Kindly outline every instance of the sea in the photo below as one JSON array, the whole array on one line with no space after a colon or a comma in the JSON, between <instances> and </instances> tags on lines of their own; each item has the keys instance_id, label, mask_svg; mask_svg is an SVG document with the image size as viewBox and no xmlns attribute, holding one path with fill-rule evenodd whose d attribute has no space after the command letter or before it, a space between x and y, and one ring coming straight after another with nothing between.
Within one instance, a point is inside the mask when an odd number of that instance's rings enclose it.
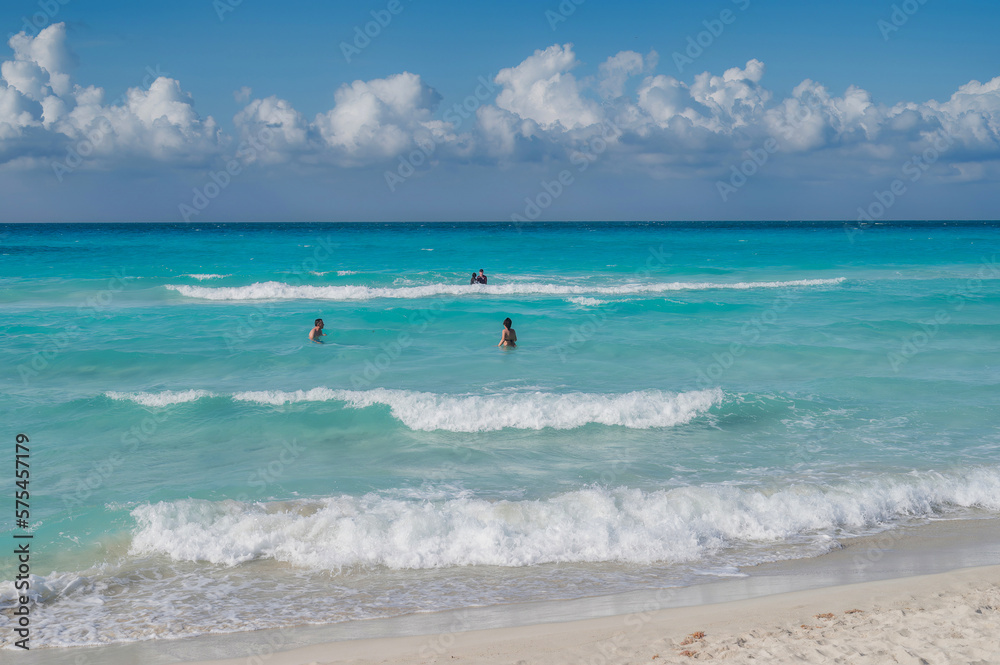
<instances>
[{"instance_id":1,"label":"sea","mask_svg":"<svg viewBox=\"0 0 1000 665\"><path fill-rule=\"evenodd\" d=\"M0 376L5 441L0 572L0 646L14 650L20 597L27 593L33 649L114 644L311 625L357 625L390 617L688 587L746 576L759 564L821 558L861 538L953 520L997 520L1000 507L1000 221L871 223L745 222L673 223L11 224L0 226L0 319L4 370ZM15 438L21 433L27 453L26 520L15 522ZM29 589L19 590L15 544L30 542ZM507 316L517 334L517 348L497 347ZM308 339L317 317L326 322L322 345ZM488 284L468 283L483 268Z\"/></svg>"}]
</instances>

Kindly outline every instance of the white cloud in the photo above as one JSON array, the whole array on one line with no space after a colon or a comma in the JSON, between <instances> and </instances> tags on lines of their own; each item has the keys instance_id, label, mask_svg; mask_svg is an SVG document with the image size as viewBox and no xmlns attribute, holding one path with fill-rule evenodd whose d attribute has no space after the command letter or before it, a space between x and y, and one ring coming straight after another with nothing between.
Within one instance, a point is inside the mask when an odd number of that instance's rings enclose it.
<instances>
[{"instance_id":1,"label":"white cloud","mask_svg":"<svg viewBox=\"0 0 1000 665\"><path fill-rule=\"evenodd\" d=\"M432 146L429 165L442 160L500 164L568 158L611 125L617 128L601 156L602 164L661 176L698 177L726 170L744 151L774 137L781 152L795 154L796 168L814 168L820 176L831 173L830 164L849 169L890 170L924 146L941 127L957 139L946 160L954 178L987 177L994 169L973 165L1000 158L1000 79L965 83L947 101L908 102L891 106L879 105L868 91L852 85L839 95L806 78L785 99L775 99L764 83L766 66L755 58L717 74L705 71L686 81L653 72L658 56L623 50L599 63L594 74L577 79L573 73L581 64L569 43L536 51L512 67L501 69L494 79L500 90L494 99L476 99L475 122L461 134L456 123L436 119L441 96L420 75L407 72L344 84L335 92L335 106L308 119L290 101L274 96L252 99L252 89L244 86L232 94L244 107L233 117L237 140L227 140L212 117L200 117L180 82L166 75L152 76L114 102L106 102L102 87L77 85L69 77L75 60L66 45L66 26L54 23L33 38L23 33L10 38L13 57L0 64L0 164L16 160L26 165L66 153L67 147L95 138L88 159L111 167L142 159L169 164L205 165L234 154L243 141L268 133L267 150L253 155L262 164L304 164L318 168L384 166L422 146Z\"/></svg>"},{"instance_id":2,"label":"white cloud","mask_svg":"<svg viewBox=\"0 0 1000 665\"><path fill-rule=\"evenodd\" d=\"M15 88L5 86L0 88L0 139L11 139L21 135L21 128L39 124L35 117L38 113L39 105L32 102Z\"/></svg>"},{"instance_id":3,"label":"white cloud","mask_svg":"<svg viewBox=\"0 0 1000 665\"><path fill-rule=\"evenodd\" d=\"M600 105L582 97L576 79L569 71L579 64L570 43L562 46L553 45L543 51L539 50L515 67L500 70L494 81L504 87L495 100L497 106L521 118L533 120L545 129L574 129L591 125L601 121Z\"/></svg>"},{"instance_id":4,"label":"white cloud","mask_svg":"<svg viewBox=\"0 0 1000 665\"><path fill-rule=\"evenodd\" d=\"M672 76L658 75L644 80L637 92L637 106L645 113L647 118L661 128L667 128L675 117L682 117L693 122L701 120L701 114L694 109L694 101L687 86L682 82ZM636 121L642 122L642 117L635 117Z\"/></svg>"},{"instance_id":5,"label":"white cloud","mask_svg":"<svg viewBox=\"0 0 1000 665\"><path fill-rule=\"evenodd\" d=\"M14 52L14 60L3 63L3 75L6 80L24 94L40 102L47 90L61 96L69 94L71 90L70 86L69 71L75 61L66 44L65 24L59 23L48 26L33 38L22 32L11 37L8 43Z\"/></svg>"},{"instance_id":6,"label":"white cloud","mask_svg":"<svg viewBox=\"0 0 1000 665\"><path fill-rule=\"evenodd\" d=\"M622 51L600 64L597 89L601 97L605 99L616 99L623 96L626 81L632 77L653 69L658 59L658 54L654 50L644 59L642 55L633 51Z\"/></svg>"},{"instance_id":7,"label":"white cloud","mask_svg":"<svg viewBox=\"0 0 1000 665\"><path fill-rule=\"evenodd\" d=\"M433 111L441 99L440 95L424 83L418 75L406 72L381 79L375 79L367 82L359 80L343 85L335 94L335 106L331 110L316 117L315 124L321 138L327 146L355 161L366 162L373 158L384 158L396 155L420 142L434 141L436 136L446 134L451 125L431 119Z\"/></svg>"},{"instance_id":8,"label":"white cloud","mask_svg":"<svg viewBox=\"0 0 1000 665\"><path fill-rule=\"evenodd\" d=\"M265 162L279 162L297 159L310 164L336 164L342 166L359 166L382 162L414 149L431 147L436 160L440 154L465 155L469 153L469 136L456 134L454 124L434 119L434 112L442 97L416 74L405 72L383 78L344 84L335 94L335 106L328 111L319 113L311 123L287 101L273 97L254 100L235 116L234 123L243 140L259 135L267 128L270 138L266 152L258 157Z\"/></svg>"},{"instance_id":9,"label":"white cloud","mask_svg":"<svg viewBox=\"0 0 1000 665\"><path fill-rule=\"evenodd\" d=\"M722 76L714 76L706 72L697 75L693 83L689 85L671 76L660 75L645 79L637 91L638 107L647 114L649 120L661 129L666 129L691 126L722 134L730 134L735 130L756 122L762 115L772 94L759 84L764 72L764 65L758 60L749 60L744 69L734 68L726 70Z\"/></svg>"},{"instance_id":10,"label":"white cloud","mask_svg":"<svg viewBox=\"0 0 1000 665\"><path fill-rule=\"evenodd\" d=\"M65 24L58 23L46 27L34 37L22 32L9 40L15 58L0 64L3 81L0 96L0 162L23 155L18 142L34 146L35 152L51 157L66 156L68 148L92 161L99 159L114 161L124 158L186 163L200 163L220 152L224 141L212 117L202 119L194 109L190 95L182 90L178 81L165 76L156 76L147 87L131 87L122 99L105 106L101 87L73 85L69 73L75 59L66 45Z\"/></svg>"},{"instance_id":11,"label":"white cloud","mask_svg":"<svg viewBox=\"0 0 1000 665\"><path fill-rule=\"evenodd\" d=\"M247 86L243 86L233 92L233 96L234 100L238 103L244 103L249 102L252 95L252 89Z\"/></svg>"},{"instance_id":12,"label":"white cloud","mask_svg":"<svg viewBox=\"0 0 1000 665\"><path fill-rule=\"evenodd\" d=\"M288 101L271 96L264 99L256 99L250 103L234 117L234 122L242 141L265 138L266 150L252 152L253 158L266 162L276 162L285 161L295 154L309 150L309 139L310 127L303 115L294 109Z\"/></svg>"},{"instance_id":13,"label":"white cloud","mask_svg":"<svg viewBox=\"0 0 1000 665\"><path fill-rule=\"evenodd\" d=\"M914 109L925 117L933 117L967 149L979 152L996 152L1000 147L1000 76L984 83L974 80L960 87L947 102L939 103L933 100L923 105L901 105L895 108Z\"/></svg>"}]
</instances>

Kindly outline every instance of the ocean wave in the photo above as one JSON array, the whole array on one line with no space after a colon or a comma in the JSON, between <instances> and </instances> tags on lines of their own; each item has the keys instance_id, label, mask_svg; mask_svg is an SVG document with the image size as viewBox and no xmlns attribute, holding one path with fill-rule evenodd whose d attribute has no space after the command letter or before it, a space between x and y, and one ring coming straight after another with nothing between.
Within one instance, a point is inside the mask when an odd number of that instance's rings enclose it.
<instances>
[{"instance_id":1,"label":"ocean wave","mask_svg":"<svg viewBox=\"0 0 1000 665\"><path fill-rule=\"evenodd\" d=\"M552 429L572 429L593 424L639 429L662 428L685 424L723 402L724 393L718 388L677 393L657 390L646 390L620 394L527 392L478 395L452 395L380 388L360 391L320 387L308 390L286 391L247 391L234 393L230 396L234 401L276 406L293 403L339 401L351 408L360 409L380 405L389 407L391 415L412 430L429 431L476 432L497 431L506 428L530 430ZM145 406L162 407L219 395L203 390L153 392L105 392L111 399L132 401Z\"/></svg>"},{"instance_id":2,"label":"ocean wave","mask_svg":"<svg viewBox=\"0 0 1000 665\"><path fill-rule=\"evenodd\" d=\"M89 585L90 581L87 577L74 573L68 573L55 571L45 575L29 574L28 579L29 587L24 590L16 590L14 583L0 584L0 608L5 609L18 605L20 595L25 595L31 603L37 604L51 602L76 591Z\"/></svg>"},{"instance_id":3,"label":"ocean wave","mask_svg":"<svg viewBox=\"0 0 1000 665\"><path fill-rule=\"evenodd\" d=\"M573 297L568 299L568 302L584 307L591 307L605 304L609 301L586 297Z\"/></svg>"},{"instance_id":4,"label":"ocean wave","mask_svg":"<svg viewBox=\"0 0 1000 665\"><path fill-rule=\"evenodd\" d=\"M109 391L104 394L108 397L119 401L131 401L144 406L159 407L194 401L206 397L211 397L215 394L205 390L197 390L174 391L169 390L156 393L142 392L125 392Z\"/></svg>"},{"instance_id":5,"label":"ocean wave","mask_svg":"<svg viewBox=\"0 0 1000 665\"><path fill-rule=\"evenodd\" d=\"M184 274L180 276L195 278L194 279L201 281L213 279L219 279L232 276L231 274Z\"/></svg>"},{"instance_id":6,"label":"ocean wave","mask_svg":"<svg viewBox=\"0 0 1000 665\"><path fill-rule=\"evenodd\" d=\"M272 281L237 287L205 287L186 285L166 285L167 289L176 291L183 296L208 300L242 301L249 300L289 300L308 299L350 301L383 298L413 299L437 296L505 295L637 295L689 290L743 290L837 285L846 280L842 277L827 279L807 279L784 281L746 282L678 282L632 283L615 286L589 286L530 282L493 285L443 284L395 287L372 287L361 285L323 286L295 285Z\"/></svg>"},{"instance_id":7,"label":"ocean wave","mask_svg":"<svg viewBox=\"0 0 1000 665\"><path fill-rule=\"evenodd\" d=\"M821 539L830 542L843 532L876 531L902 519L933 516L961 508L1000 510L1000 471L982 468L964 472L885 475L832 486L796 485L768 490L720 485L686 487L655 491L592 487L537 500L491 500L467 497L412 501L373 494L264 504L190 499L137 506L131 513L136 523L132 544L132 554L166 554L174 559L233 565L256 559L272 559L309 569L339 570L350 568L422 569L474 565L513 567L565 562L677 563L694 561L733 546Z\"/></svg>"},{"instance_id":8,"label":"ocean wave","mask_svg":"<svg viewBox=\"0 0 1000 665\"><path fill-rule=\"evenodd\" d=\"M539 430L544 428L571 429L593 423L637 429L668 427L687 423L722 402L723 392L718 389L673 393L656 390L637 391L623 394L551 393L544 392L458 396L401 390L377 389L363 391L335 390L321 387L306 391L258 391L233 394L233 399L273 405L315 401L343 401L355 409L384 404L390 407L392 416L412 430L467 432L497 431L505 428Z\"/></svg>"}]
</instances>

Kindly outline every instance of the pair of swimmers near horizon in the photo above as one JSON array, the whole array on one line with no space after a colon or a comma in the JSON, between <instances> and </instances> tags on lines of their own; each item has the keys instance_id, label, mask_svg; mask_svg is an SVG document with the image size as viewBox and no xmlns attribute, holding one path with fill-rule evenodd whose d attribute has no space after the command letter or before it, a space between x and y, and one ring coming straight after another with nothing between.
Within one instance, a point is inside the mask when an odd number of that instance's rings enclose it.
<instances>
[{"instance_id":1,"label":"pair of swimmers near horizon","mask_svg":"<svg viewBox=\"0 0 1000 665\"><path fill-rule=\"evenodd\" d=\"M515 331L512 327L512 320L508 317L503 320L503 328L498 346L505 347L516 347L517 336ZM309 338L312 342L323 344L324 342L318 338L324 336L328 336L323 332L324 324L323 319L316 319L314 323L314 327L309 334Z\"/></svg>"}]
</instances>

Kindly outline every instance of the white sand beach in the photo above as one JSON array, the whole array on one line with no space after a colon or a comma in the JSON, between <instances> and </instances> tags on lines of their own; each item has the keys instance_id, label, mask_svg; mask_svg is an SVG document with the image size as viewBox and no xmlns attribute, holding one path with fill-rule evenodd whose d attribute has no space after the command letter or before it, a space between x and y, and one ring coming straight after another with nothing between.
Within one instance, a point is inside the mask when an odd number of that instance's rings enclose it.
<instances>
[{"instance_id":1,"label":"white sand beach","mask_svg":"<svg viewBox=\"0 0 1000 665\"><path fill-rule=\"evenodd\" d=\"M567 664L608 665L632 663L683 663L706 660L724 660L735 663L1000 663L1000 565L964 569L946 573L853 584L708 605L657 610L573 622L395 638L342 641L224 661L204 661L198 665L231 665L266 662L270 665L467 663L472 664Z\"/></svg>"}]
</instances>

